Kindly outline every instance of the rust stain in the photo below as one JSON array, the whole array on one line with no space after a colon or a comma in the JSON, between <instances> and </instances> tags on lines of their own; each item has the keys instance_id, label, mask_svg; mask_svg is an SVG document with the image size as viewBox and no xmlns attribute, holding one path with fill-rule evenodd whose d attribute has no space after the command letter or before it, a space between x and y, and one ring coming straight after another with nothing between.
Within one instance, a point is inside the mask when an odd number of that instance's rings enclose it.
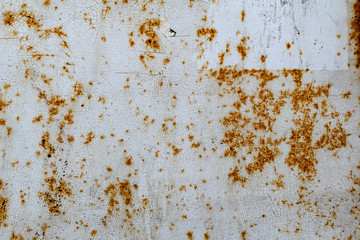
<instances>
[{"instance_id":1,"label":"rust stain","mask_svg":"<svg viewBox=\"0 0 360 240\"><path fill-rule=\"evenodd\" d=\"M209 234L208 233L204 233L204 238L205 240L209 240L210 238Z\"/></svg>"},{"instance_id":2,"label":"rust stain","mask_svg":"<svg viewBox=\"0 0 360 240\"><path fill-rule=\"evenodd\" d=\"M356 60L355 67L358 68L360 67L360 1L358 0L354 3L353 7L354 15L350 24L350 27L352 31L350 34L350 40L354 42L354 55L356 56Z\"/></svg>"},{"instance_id":3,"label":"rust stain","mask_svg":"<svg viewBox=\"0 0 360 240\"><path fill-rule=\"evenodd\" d=\"M186 237L187 236L189 240L193 240L194 239L193 234L194 233L190 231L186 233Z\"/></svg>"},{"instance_id":4,"label":"rust stain","mask_svg":"<svg viewBox=\"0 0 360 240\"><path fill-rule=\"evenodd\" d=\"M43 5L47 7L50 6L51 2L50 0L45 0L43 3Z\"/></svg>"},{"instance_id":5,"label":"rust stain","mask_svg":"<svg viewBox=\"0 0 360 240\"><path fill-rule=\"evenodd\" d=\"M125 161L125 163L127 166L131 166L132 164L132 157L127 157Z\"/></svg>"},{"instance_id":6,"label":"rust stain","mask_svg":"<svg viewBox=\"0 0 360 240\"><path fill-rule=\"evenodd\" d=\"M160 40L158 35L155 29L159 29L160 27L160 19L148 19L139 27L139 31L140 35L144 35L146 38L146 40L144 41L147 47L155 51L159 51L160 49Z\"/></svg>"},{"instance_id":7,"label":"rust stain","mask_svg":"<svg viewBox=\"0 0 360 240\"><path fill-rule=\"evenodd\" d=\"M15 21L15 13L12 12L12 11L8 11L3 14L3 19L4 25L7 25L12 26Z\"/></svg>"},{"instance_id":8,"label":"rust stain","mask_svg":"<svg viewBox=\"0 0 360 240\"><path fill-rule=\"evenodd\" d=\"M247 51L251 48L247 47L247 41L248 37L243 37L240 42L238 46L237 45L237 50L238 52L241 56L242 60L244 60L247 56Z\"/></svg>"},{"instance_id":9,"label":"rust stain","mask_svg":"<svg viewBox=\"0 0 360 240\"><path fill-rule=\"evenodd\" d=\"M91 236L94 237L97 233L97 231L96 230L92 230L91 232Z\"/></svg>"},{"instance_id":10,"label":"rust stain","mask_svg":"<svg viewBox=\"0 0 360 240\"><path fill-rule=\"evenodd\" d=\"M264 63L266 59L265 55L261 55L260 60L263 64Z\"/></svg>"},{"instance_id":11,"label":"rust stain","mask_svg":"<svg viewBox=\"0 0 360 240\"><path fill-rule=\"evenodd\" d=\"M48 159L49 158L52 157L53 154L55 154L55 148L53 144L51 144L50 139L50 134L49 132L45 132L42 137L41 142L40 140L39 146L41 146L47 154Z\"/></svg>"},{"instance_id":12,"label":"rust stain","mask_svg":"<svg viewBox=\"0 0 360 240\"><path fill-rule=\"evenodd\" d=\"M214 41L212 40L216 37L217 33L217 30L214 28L201 28L197 30L197 35L199 38L203 37L207 37L206 38L209 42Z\"/></svg>"},{"instance_id":13,"label":"rust stain","mask_svg":"<svg viewBox=\"0 0 360 240\"><path fill-rule=\"evenodd\" d=\"M10 240L24 240L25 238L20 234L15 234L13 231L10 237Z\"/></svg>"},{"instance_id":14,"label":"rust stain","mask_svg":"<svg viewBox=\"0 0 360 240\"><path fill-rule=\"evenodd\" d=\"M113 215L113 211L120 211L119 205L120 203L118 199L119 195L122 199L125 206L131 206L133 203L133 195L129 181L130 180L125 180L121 182L117 179L118 182L114 184L110 184L104 191L105 195L109 197L107 214L110 216ZM129 212L128 211L127 217L131 219L131 216ZM106 219L107 217L108 216L103 217Z\"/></svg>"},{"instance_id":15,"label":"rust stain","mask_svg":"<svg viewBox=\"0 0 360 240\"><path fill-rule=\"evenodd\" d=\"M244 22L245 20L245 12L246 11L242 10L241 15L241 21Z\"/></svg>"},{"instance_id":16,"label":"rust stain","mask_svg":"<svg viewBox=\"0 0 360 240\"><path fill-rule=\"evenodd\" d=\"M1 193L0 196L0 227L2 226L6 226L5 222L8 216L8 206L9 202L8 198L5 198ZM0 178L0 190L4 190L4 184L2 180Z\"/></svg>"},{"instance_id":17,"label":"rust stain","mask_svg":"<svg viewBox=\"0 0 360 240\"><path fill-rule=\"evenodd\" d=\"M245 230L241 232L241 234L242 240L246 240L246 238L247 232Z\"/></svg>"},{"instance_id":18,"label":"rust stain","mask_svg":"<svg viewBox=\"0 0 360 240\"><path fill-rule=\"evenodd\" d=\"M216 70L210 69L209 76L216 79L225 94L234 94L238 99L232 104L233 110L220 120L226 128L223 141L228 146L223 156L237 159L237 163L230 171L228 177L233 183L238 182L244 186L249 176L263 171L265 167L273 162L282 155L279 146L283 143L290 145L290 151L284 161L293 171L295 166L299 171L299 178L311 181L316 174L318 161L315 154L318 149L326 149L332 151L347 146L346 139L348 135L339 123L333 126L329 123L324 125L325 132L318 140L314 140L313 131L316 122L319 117L325 119L329 114L329 108L326 100L329 96L330 84L321 86L315 86L311 83L303 85L302 80L303 74L308 72L296 69L279 71L279 76L266 70L237 70L236 67L226 66ZM280 115L284 106L290 103L295 114L292 120L295 126L292 130L290 137L276 137L273 127L278 115ZM290 76L296 85L295 89L282 91L276 97L267 87L268 83L278 78L281 74L286 78ZM259 88L254 94L245 93L241 85L247 76L257 79ZM247 157L241 160L238 155L239 151L246 152ZM337 120L338 114L333 111L330 115L333 119ZM245 114L241 109L247 109Z\"/></svg>"},{"instance_id":19,"label":"rust stain","mask_svg":"<svg viewBox=\"0 0 360 240\"><path fill-rule=\"evenodd\" d=\"M89 144L95 137L95 135L92 131L88 133L87 136L86 140L85 140L84 144Z\"/></svg>"},{"instance_id":20,"label":"rust stain","mask_svg":"<svg viewBox=\"0 0 360 240\"><path fill-rule=\"evenodd\" d=\"M287 42L286 47L288 50L291 48L291 44L289 43L288 44Z\"/></svg>"},{"instance_id":21,"label":"rust stain","mask_svg":"<svg viewBox=\"0 0 360 240\"><path fill-rule=\"evenodd\" d=\"M48 190L48 191L38 193L38 196L42 198L47 205L50 213L61 214L65 214L65 212L59 210L62 205L61 201L66 199L72 195L72 191L70 188L68 183L67 183L62 179L57 180L54 176L43 179L46 184L47 182Z\"/></svg>"}]
</instances>

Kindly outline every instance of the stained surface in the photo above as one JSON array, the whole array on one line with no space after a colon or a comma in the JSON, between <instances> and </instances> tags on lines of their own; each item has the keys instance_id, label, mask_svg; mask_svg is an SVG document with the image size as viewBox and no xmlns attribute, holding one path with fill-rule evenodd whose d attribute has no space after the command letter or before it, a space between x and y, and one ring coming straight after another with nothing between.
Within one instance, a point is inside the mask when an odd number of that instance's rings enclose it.
<instances>
[{"instance_id":1,"label":"stained surface","mask_svg":"<svg viewBox=\"0 0 360 240\"><path fill-rule=\"evenodd\" d=\"M99 1L38 0L34 1L2 1L0 28L0 147L1 151L0 178L0 239L360 239L360 234L360 147L359 2L330 0L308 1L225 1L105 0Z\"/></svg>"}]
</instances>

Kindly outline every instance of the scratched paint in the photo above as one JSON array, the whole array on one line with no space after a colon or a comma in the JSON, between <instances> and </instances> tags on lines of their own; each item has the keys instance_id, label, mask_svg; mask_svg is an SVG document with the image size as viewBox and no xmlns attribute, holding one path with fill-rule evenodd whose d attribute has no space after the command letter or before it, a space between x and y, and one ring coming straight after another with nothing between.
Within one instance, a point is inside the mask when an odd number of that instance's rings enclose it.
<instances>
[{"instance_id":1,"label":"scratched paint","mask_svg":"<svg viewBox=\"0 0 360 240\"><path fill-rule=\"evenodd\" d=\"M0 178L0 239L359 239L360 153L359 24L359 1L293 1L275 0L271 1L125 0L80 1L62 0L37 0L33 1L1 1L0 30L0 147L1 151Z\"/></svg>"}]
</instances>

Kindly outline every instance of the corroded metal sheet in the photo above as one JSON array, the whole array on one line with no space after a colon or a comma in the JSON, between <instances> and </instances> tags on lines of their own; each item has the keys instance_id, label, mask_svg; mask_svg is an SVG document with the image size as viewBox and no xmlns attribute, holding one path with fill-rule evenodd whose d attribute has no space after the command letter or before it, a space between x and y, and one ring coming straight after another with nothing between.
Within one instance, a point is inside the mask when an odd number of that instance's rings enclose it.
<instances>
[{"instance_id":1,"label":"corroded metal sheet","mask_svg":"<svg viewBox=\"0 0 360 240\"><path fill-rule=\"evenodd\" d=\"M0 44L0 147L1 151L0 174L0 239L360 239L360 140L360 87L359 73L360 57L360 2L340 0L260 0L256 1L214 0L98 0L52 0L14 1L1 1Z\"/></svg>"}]
</instances>

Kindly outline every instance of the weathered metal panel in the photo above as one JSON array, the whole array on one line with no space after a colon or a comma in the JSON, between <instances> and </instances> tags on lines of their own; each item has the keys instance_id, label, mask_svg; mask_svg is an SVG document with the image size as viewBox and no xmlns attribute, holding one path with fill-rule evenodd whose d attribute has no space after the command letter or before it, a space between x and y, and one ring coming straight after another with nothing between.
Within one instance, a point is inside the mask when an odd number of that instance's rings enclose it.
<instances>
[{"instance_id":1,"label":"weathered metal panel","mask_svg":"<svg viewBox=\"0 0 360 240\"><path fill-rule=\"evenodd\" d=\"M255 1L179 0L107 0L97 1L53 0L13 1L1 1L0 44L0 147L1 151L0 174L0 239L360 239L360 161L359 126L360 2L352 0L259 0Z\"/></svg>"}]
</instances>

